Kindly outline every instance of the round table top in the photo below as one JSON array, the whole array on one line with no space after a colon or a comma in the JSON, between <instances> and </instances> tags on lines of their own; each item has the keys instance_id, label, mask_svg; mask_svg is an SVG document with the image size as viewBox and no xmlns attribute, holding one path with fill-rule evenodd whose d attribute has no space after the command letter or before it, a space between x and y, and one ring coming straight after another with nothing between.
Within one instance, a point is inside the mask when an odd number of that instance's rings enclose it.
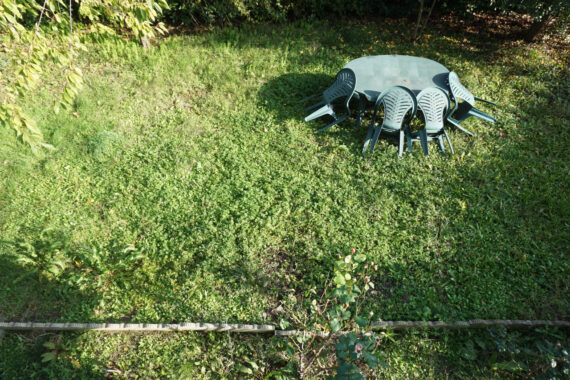
<instances>
[{"instance_id":1,"label":"round table top","mask_svg":"<svg viewBox=\"0 0 570 380\"><path fill-rule=\"evenodd\" d=\"M379 55L363 57L351 61L343 68L348 68L354 71L356 76L356 92L364 94L369 101L374 101L382 91L392 86L398 85L403 86L408 88L417 94L422 90L429 87L439 87L448 91L448 86L446 82L449 70L439 63L429 59L419 57L402 55Z\"/></svg>"}]
</instances>

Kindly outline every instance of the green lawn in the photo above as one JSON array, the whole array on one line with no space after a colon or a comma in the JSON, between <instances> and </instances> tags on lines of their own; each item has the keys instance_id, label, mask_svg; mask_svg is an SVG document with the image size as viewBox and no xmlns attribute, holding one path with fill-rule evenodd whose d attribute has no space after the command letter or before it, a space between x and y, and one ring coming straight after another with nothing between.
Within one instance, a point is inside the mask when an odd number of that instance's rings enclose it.
<instances>
[{"instance_id":1,"label":"green lawn","mask_svg":"<svg viewBox=\"0 0 570 380\"><path fill-rule=\"evenodd\" d=\"M497 41L484 34L460 34L444 26L432 28L418 45L411 45L403 23L348 24L337 33L325 23L216 29L196 35L170 37L148 52L129 42L92 43L90 55L84 57L85 84L72 113L52 113L56 83L47 83L28 106L55 150L35 157L2 128L0 152L0 320L17 321L279 323L281 299L290 291L320 290L330 277L336 254L347 254L353 247L377 263L376 292L365 307L384 320L461 320L475 318L534 319L569 319L569 288L570 202L567 190L570 167L568 56L538 47ZM303 122L306 113L297 100L325 88L344 64L362 55L407 54L432 58L454 71L476 96L497 101L499 107L480 107L500 121L494 126L472 118L465 125L476 137L452 131L455 156L433 153L425 158L418 147L398 160L396 144L382 140L371 158L360 154L367 128L355 129L352 118L322 134L313 133L326 121ZM0 373L10 377L78 375L77 366L88 376L102 376L108 367L119 377L234 378L244 357L259 364L258 376L281 365L267 337L190 334L110 335L91 333L60 335L65 349L61 359L41 364L42 340L60 338L9 334L0 347ZM390 378L488 377L499 374L483 359L476 365L458 360L457 345L464 347L466 333L401 333L395 342L386 342Z\"/></svg>"}]
</instances>

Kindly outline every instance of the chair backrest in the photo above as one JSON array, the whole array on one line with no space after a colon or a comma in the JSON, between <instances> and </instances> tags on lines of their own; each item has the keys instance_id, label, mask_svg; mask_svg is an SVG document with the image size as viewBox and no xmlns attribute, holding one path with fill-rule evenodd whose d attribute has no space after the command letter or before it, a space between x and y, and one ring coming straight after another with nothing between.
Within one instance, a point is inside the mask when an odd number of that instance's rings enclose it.
<instances>
[{"instance_id":1,"label":"chair backrest","mask_svg":"<svg viewBox=\"0 0 570 380\"><path fill-rule=\"evenodd\" d=\"M454 100L462 99L472 105L474 105L474 95L469 92L461 83L456 73L454 72L449 72L448 80L452 96L453 96Z\"/></svg>"},{"instance_id":2,"label":"chair backrest","mask_svg":"<svg viewBox=\"0 0 570 380\"><path fill-rule=\"evenodd\" d=\"M323 98L325 102L329 104L336 99L343 97L347 97L348 102L354 93L356 86L356 76L354 72L350 69L344 67L337 75L333 84L323 92Z\"/></svg>"},{"instance_id":3,"label":"chair backrest","mask_svg":"<svg viewBox=\"0 0 570 380\"><path fill-rule=\"evenodd\" d=\"M415 115L417 108L417 101L413 93L408 89L402 86L394 86L387 89L380 94L376 104L380 101L384 104L384 111L383 128L390 130L399 130L402 126L405 117L409 110L412 110L411 118Z\"/></svg>"},{"instance_id":4,"label":"chair backrest","mask_svg":"<svg viewBox=\"0 0 570 380\"><path fill-rule=\"evenodd\" d=\"M444 126L444 118L446 111L450 106L450 101L448 96L442 89L435 87L431 87L423 90L417 96L418 107L422 112L424 116L426 132L432 134L441 131Z\"/></svg>"}]
</instances>

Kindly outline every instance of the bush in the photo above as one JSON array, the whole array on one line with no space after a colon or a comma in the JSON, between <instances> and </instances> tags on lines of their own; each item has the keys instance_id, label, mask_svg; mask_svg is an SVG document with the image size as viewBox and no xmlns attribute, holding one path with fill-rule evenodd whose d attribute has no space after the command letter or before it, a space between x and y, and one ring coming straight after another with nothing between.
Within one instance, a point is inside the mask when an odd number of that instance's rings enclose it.
<instances>
[{"instance_id":1,"label":"bush","mask_svg":"<svg viewBox=\"0 0 570 380\"><path fill-rule=\"evenodd\" d=\"M331 1L319 0L304 0L300 1L288 0L215 0L211 1L197 0L170 0L170 10L165 12L166 21L177 24L196 25L228 24L243 21L282 21L295 19L355 16L361 17L378 15L387 16L406 16L413 12L417 6L415 0L407 0L396 3L377 1L361 1L355 2L336 0Z\"/></svg>"}]
</instances>

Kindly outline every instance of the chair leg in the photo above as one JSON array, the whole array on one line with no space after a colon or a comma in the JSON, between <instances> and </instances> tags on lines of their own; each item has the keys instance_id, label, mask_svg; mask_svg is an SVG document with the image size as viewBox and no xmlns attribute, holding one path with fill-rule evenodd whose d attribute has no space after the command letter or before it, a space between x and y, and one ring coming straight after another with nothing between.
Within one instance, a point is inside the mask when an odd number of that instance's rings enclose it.
<instances>
[{"instance_id":1,"label":"chair leg","mask_svg":"<svg viewBox=\"0 0 570 380\"><path fill-rule=\"evenodd\" d=\"M374 123L372 122L368 130L367 134L365 138L365 141L362 152L363 154L366 153L375 129L374 127Z\"/></svg>"},{"instance_id":2,"label":"chair leg","mask_svg":"<svg viewBox=\"0 0 570 380\"><path fill-rule=\"evenodd\" d=\"M413 149L413 145L412 134L411 130L409 126L406 126L405 132L406 142L408 149L409 153L412 153Z\"/></svg>"},{"instance_id":3,"label":"chair leg","mask_svg":"<svg viewBox=\"0 0 570 380\"><path fill-rule=\"evenodd\" d=\"M473 116L492 123L496 123L497 120L491 116L480 110L474 108L469 111L469 115Z\"/></svg>"},{"instance_id":4,"label":"chair leg","mask_svg":"<svg viewBox=\"0 0 570 380\"><path fill-rule=\"evenodd\" d=\"M298 101L298 103L302 103L314 98L315 98L320 95L322 94L315 94L310 96L309 96L302 99Z\"/></svg>"},{"instance_id":5,"label":"chair leg","mask_svg":"<svg viewBox=\"0 0 570 380\"><path fill-rule=\"evenodd\" d=\"M459 122L454 121L456 120L451 119L447 119L450 123L463 132L469 135L469 136L473 136L473 133L464 128L460 126Z\"/></svg>"},{"instance_id":6,"label":"chair leg","mask_svg":"<svg viewBox=\"0 0 570 380\"><path fill-rule=\"evenodd\" d=\"M470 136L473 136L473 133L464 128L459 125L456 125L457 128L463 132Z\"/></svg>"},{"instance_id":7,"label":"chair leg","mask_svg":"<svg viewBox=\"0 0 570 380\"><path fill-rule=\"evenodd\" d=\"M443 135L439 135L437 138L437 142L442 153L445 154L445 149L442 136Z\"/></svg>"},{"instance_id":8,"label":"chair leg","mask_svg":"<svg viewBox=\"0 0 570 380\"><path fill-rule=\"evenodd\" d=\"M329 129L330 128L335 125L338 124L347 118L349 117L346 115L339 118L332 122L328 125L316 131L316 133L322 132Z\"/></svg>"},{"instance_id":9,"label":"chair leg","mask_svg":"<svg viewBox=\"0 0 570 380\"><path fill-rule=\"evenodd\" d=\"M496 106L496 103L480 98L476 97L473 98L477 101L484 102L490 104L494 106Z\"/></svg>"},{"instance_id":10,"label":"chair leg","mask_svg":"<svg viewBox=\"0 0 570 380\"><path fill-rule=\"evenodd\" d=\"M399 143L398 156L401 157L402 157L403 150L404 144L404 136L405 134L404 130L400 129L399 134Z\"/></svg>"},{"instance_id":11,"label":"chair leg","mask_svg":"<svg viewBox=\"0 0 570 380\"><path fill-rule=\"evenodd\" d=\"M420 141L422 147L423 153L424 151L424 156L427 156L428 154L428 146L427 131L424 129L419 131Z\"/></svg>"},{"instance_id":12,"label":"chair leg","mask_svg":"<svg viewBox=\"0 0 570 380\"><path fill-rule=\"evenodd\" d=\"M360 128L362 121L363 115L364 117L365 111L366 103L363 97L359 97L358 100L359 103L357 112L356 123L356 127L359 128Z\"/></svg>"},{"instance_id":13,"label":"chair leg","mask_svg":"<svg viewBox=\"0 0 570 380\"><path fill-rule=\"evenodd\" d=\"M447 133L444 128L443 133L446 139L450 149L450 151L452 155L454 154L454 150L451 143L450 139Z\"/></svg>"},{"instance_id":14,"label":"chair leg","mask_svg":"<svg viewBox=\"0 0 570 380\"><path fill-rule=\"evenodd\" d=\"M381 133L383 127L382 125L376 129L375 132L374 136L372 140L372 144L370 149L371 153L373 152L378 139Z\"/></svg>"}]
</instances>

